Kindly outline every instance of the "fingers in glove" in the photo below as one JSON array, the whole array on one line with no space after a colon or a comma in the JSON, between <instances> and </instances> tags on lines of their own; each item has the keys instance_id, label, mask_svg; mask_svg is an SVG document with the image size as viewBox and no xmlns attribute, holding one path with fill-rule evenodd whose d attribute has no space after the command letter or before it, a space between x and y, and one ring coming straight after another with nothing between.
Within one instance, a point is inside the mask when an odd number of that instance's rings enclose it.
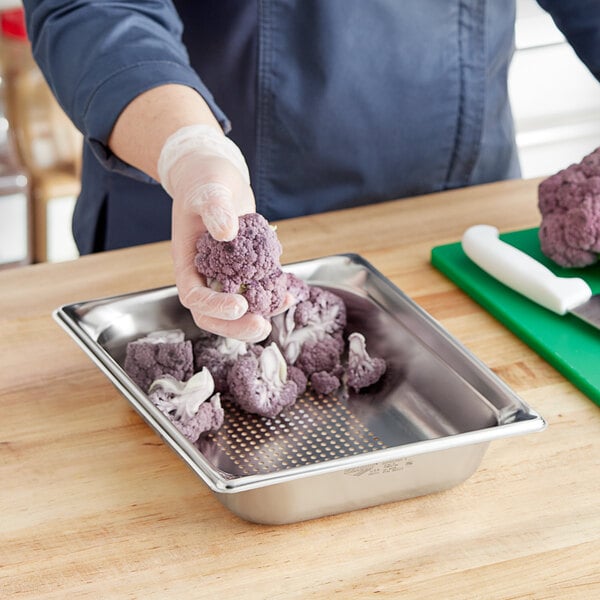
<instances>
[{"instance_id":1,"label":"fingers in glove","mask_svg":"<svg viewBox=\"0 0 600 600\"><path fill-rule=\"evenodd\" d=\"M256 338L262 336L270 325L263 319L246 315L248 304L240 294L221 294L207 288L194 263L197 239L207 231L217 240L228 241L234 238L239 228L238 216L255 211L254 195L249 183L249 173L241 151L232 141L213 129L198 125L183 128L168 138L163 147L157 167L161 183L173 199L172 224L172 250L177 288L182 303L189 308L198 324L204 323L210 331L232 333L232 337Z\"/></svg>"},{"instance_id":2,"label":"fingers in glove","mask_svg":"<svg viewBox=\"0 0 600 600\"><path fill-rule=\"evenodd\" d=\"M207 170L205 182L198 182L189 188L184 198L184 210L201 215L206 228L213 238L220 241L230 241L238 234L238 216L255 211L255 201L252 189L239 175L236 169L221 159L214 159L205 164Z\"/></svg>"},{"instance_id":3,"label":"fingers in glove","mask_svg":"<svg viewBox=\"0 0 600 600\"><path fill-rule=\"evenodd\" d=\"M203 306L203 311L212 317L227 320L239 319L247 310L248 306L246 299L238 294L223 294L209 289L195 267L196 243L198 232L204 229L201 217L179 213L173 210L173 218L172 255L177 289L182 304L188 308Z\"/></svg>"},{"instance_id":4,"label":"fingers in glove","mask_svg":"<svg viewBox=\"0 0 600 600\"><path fill-rule=\"evenodd\" d=\"M202 216L207 229L216 240L226 241L231 240L237 233L238 225L237 216L255 211L254 197L250 187L249 172L242 153L233 141L211 128L201 125L196 125L183 128L170 136L163 146L157 167L162 185L182 210Z\"/></svg>"},{"instance_id":5,"label":"fingers in glove","mask_svg":"<svg viewBox=\"0 0 600 600\"><path fill-rule=\"evenodd\" d=\"M238 216L230 187L220 183L207 183L199 186L188 203L189 210L201 215L207 230L216 240L225 241L230 241L236 236L238 229Z\"/></svg>"},{"instance_id":6,"label":"fingers in glove","mask_svg":"<svg viewBox=\"0 0 600 600\"><path fill-rule=\"evenodd\" d=\"M181 301L183 305L199 314L203 314L208 317L215 318L222 320L236 320L243 316L247 311L248 305L246 300L243 296L236 294L217 292L202 285L196 285L188 290L187 294L182 295Z\"/></svg>"},{"instance_id":7,"label":"fingers in glove","mask_svg":"<svg viewBox=\"0 0 600 600\"><path fill-rule=\"evenodd\" d=\"M192 307L191 312L195 322L200 328L221 336L236 339L250 343L257 343L267 338L271 331L271 323L259 315L248 313L236 320L222 320L213 318L200 313L196 313Z\"/></svg>"}]
</instances>

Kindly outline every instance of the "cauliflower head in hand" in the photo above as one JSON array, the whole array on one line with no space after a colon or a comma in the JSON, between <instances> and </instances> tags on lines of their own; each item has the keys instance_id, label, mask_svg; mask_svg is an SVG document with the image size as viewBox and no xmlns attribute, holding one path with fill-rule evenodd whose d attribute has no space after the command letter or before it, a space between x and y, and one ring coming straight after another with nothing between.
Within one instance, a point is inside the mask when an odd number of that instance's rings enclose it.
<instances>
[{"instance_id":1,"label":"cauliflower head in hand","mask_svg":"<svg viewBox=\"0 0 600 600\"><path fill-rule=\"evenodd\" d=\"M265 316L271 315L283 305L287 292L288 278L281 268L280 259L282 248L275 232L264 217L257 213L250 213L239 217L239 232L233 240L224 242L216 240L207 232L200 236L196 244L195 266L211 288L219 292L238 293L244 296L248 302L249 312Z\"/></svg>"}]
</instances>

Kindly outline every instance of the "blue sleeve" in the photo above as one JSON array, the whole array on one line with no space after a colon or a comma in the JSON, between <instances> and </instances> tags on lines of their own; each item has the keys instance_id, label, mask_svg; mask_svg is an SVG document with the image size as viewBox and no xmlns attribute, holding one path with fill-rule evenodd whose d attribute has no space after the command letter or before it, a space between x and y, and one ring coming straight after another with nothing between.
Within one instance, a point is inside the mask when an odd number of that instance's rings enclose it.
<instances>
[{"instance_id":1,"label":"blue sleeve","mask_svg":"<svg viewBox=\"0 0 600 600\"><path fill-rule=\"evenodd\" d=\"M95 0L24 0L27 28L35 59L62 107L91 146L95 154L105 167L139 179L151 180L139 171L121 161L110 152L107 143L114 124L122 111L130 101L143 92L163 84L173 83L187 85L202 95L227 133L229 122L197 74L190 66L187 52L181 40L183 27L171 0L114 0L108 3Z\"/></svg>"},{"instance_id":2,"label":"blue sleeve","mask_svg":"<svg viewBox=\"0 0 600 600\"><path fill-rule=\"evenodd\" d=\"M538 0L538 4L551 15L556 25L565 36L579 57L596 78L600 81L600 2L596 0Z\"/></svg>"}]
</instances>

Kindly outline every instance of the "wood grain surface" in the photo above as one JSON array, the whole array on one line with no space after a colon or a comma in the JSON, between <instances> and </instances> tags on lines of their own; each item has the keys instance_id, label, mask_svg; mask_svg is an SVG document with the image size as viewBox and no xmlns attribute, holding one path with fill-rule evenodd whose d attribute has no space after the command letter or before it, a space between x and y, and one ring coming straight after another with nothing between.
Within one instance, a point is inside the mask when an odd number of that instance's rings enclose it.
<instances>
[{"instance_id":1,"label":"wood grain surface","mask_svg":"<svg viewBox=\"0 0 600 600\"><path fill-rule=\"evenodd\" d=\"M433 315L549 422L545 432L492 442L477 472L460 486L437 494L286 526L248 524L224 508L209 490L139 417L116 389L51 318L51 311L62 304L172 284L173 279L167 242L95 255L64 263L31 266L0 272L0 597L13 599L184 598L360 598L371 597L429 599L600 599L600 410L531 350L428 264L433 245L457 240L469 225L488 222L505 231L538 225L535 180L506 182L281 222L277 225L286 262L343 252L358 252Z\"/></svg>"}]
</instances>

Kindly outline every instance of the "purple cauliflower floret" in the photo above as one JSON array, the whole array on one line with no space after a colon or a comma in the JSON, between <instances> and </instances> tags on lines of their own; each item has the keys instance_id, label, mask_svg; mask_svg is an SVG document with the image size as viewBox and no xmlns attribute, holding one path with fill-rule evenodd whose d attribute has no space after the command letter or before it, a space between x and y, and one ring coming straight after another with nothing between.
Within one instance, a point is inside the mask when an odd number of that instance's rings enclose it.
<instances>
[{"instance_id":1,"label":"purple cauliflower floret","mask_svg":"<svg viewBox=\"0 0 600 600\"><path fill-rule=\"evenodd\" d=\"M290 307L287 311L272 318L272 332L269 339L276 342L289 364L295 365L303 347L308 344L313 344L327 337L333 337L342 339L347 317L345 302L335 294L317 286L310 286L307 298ZM304 372L309 376L312 370L308 373Z\"/></svg>"},{"instance_id":2,"label":"purple cauliflower floret","mask_svg":"<svg viewBox=\"0 0 600 600\"><path fill-rule=\"evenodd\" d=\"M338 376L326 371L319 371L314 373L310 377L310 382L313 389L317 394L325 395L330 394L340 387L341 382Z\"/></svg>"},{"instance_id":3,"label":"purple cauliflower floret","mask_svg":"<svg viewBox=\"0 0 600 600\"><path fill-rule=\"evenodd\" d=\"M289 293L293 296L296 302L300 302L308 300L310 293L310 286L303 280L299 277L291 273L286 273L287 281L287 289Z\"/></svg>"},{"instance_id":4,"label":"purple cauliflower floret","mask_svg":"<svg viewBox=\"0 0 600 600\"><path fill-rule=\"evenodd\" d=\"M209 370L213 378L215 386L215 390L223 394L228 391L228 385L227 380L229 369L238 357L248 352L248 345L244 342L237 340L214 335L208 338L201 338L194 345L194 360L196 371L205 367Z\"/></svg>"},{"instance_id":5,"label":"purple cauliflower floret","mask_svg":"<svg viewBox=\"0 0 600 600\"><path fill-rule=\"evenodd\" d=\"M249 312L269 316L278 310L284 302L287 292L287 279L284 272L279 270L260 280L246 283L243 287L243 291L242 295L246 298L249 308Z\"/></svg>"},{"instance_id":6,"label":"purple cauliflower floret","mask_svg":"<svg viewBox=\"0 0 600 600\"><path fill-rule=\"evenodd\" d=\"M318 340L304 342L294 366L302 371L308 379L315 393L325 395L331 393L340 387L343 370L341 359L345 344L341 332L334 335L327 334Z\"/></svg>"},{"instance_id":7,"label":"purple cauliflower floret","mask_svg":"<svg viewBox=\"0 0 600 600\"><path fill-rule=\"evenodd\" d=\"M166 416L174 425L190 442L194 443L205 433L217 431L222 426L224 419L224 411L221 405L220 398L220 394L216 393L208 402L202 404L194 418L184 423L180 420L175 419L171 414L167 413Z\"/></svg>"},{"instance_id":8,"label":"purple cauliflower floret","mask_svg":"<svg viewBox=\"0 0 600 600\"><path fill-rule=\"evenodd\" d=\"M191 341L185 340L183 330L166 330L151 333L147 336L131 342L127 345L124 366L124 370L143 391L147 392L152 382L163 375L170 375L179 380L183 381L190 378L193 373L193 351Z\"/></svg>"},{"instance_id":9,"label":"purple cauliflower floret","mask_svg":"<svg viewBox=\"0 0 600 600\"><path fill-rule=\"evenodd\" d=\"M596 263L600 257L600 147L579 162L540 182L538 190L538 205L542 218L539 231L539 236L542 252L559 265L565 267L583 267Z\"/></svg>"},{"instance_id":10,"label":"purple cauliflower floret","mask_svg":"<svg viewBox=\"0 0 600 600\"><path fill-rule=\"evenodd\" d=\"M272 343L260 352L250 352L238 358L231 368L228 376L229 393L235 402L244 410L269 418L273 418L286 408L294 404L298 396L298 388L296 383L288 377L285 359L276 345Z\"/></svg>"},{"instance_id":11,"label":"purple cauliflower floret","mask_svg":"<svg viewBox=\"0 0 600 600\"><path fill-rule=\"evenodd\" d=\"M208 369L202 369L186 382L179 381L169 375L156 379L150 387L149 398L152 402L173 424L185 437L193 443L197 441L203 433L217 430L222 426L224 418L224 412L221 406L219 393L213 395L214 389L214 383Z\"/></svg>"},{"instance_id":12,"label":"purple cauliflower floret","mask_svg":"<svg viewBox=\"0 0 600 600\"><path fill-rule=\"evenodd\" d=\"M307 377L302 370L297 367L288 364L287 369L288 375L288 379L296 383L297 389L297 394L299 395L303 394L306 390L308 382Z\"/></svg>"},{"instance_id":13,"label":"purple cauliflower floret","mask_svg":"<svg viewBox=\"0 0 600 600\"><path fill-rule=\"evenodd\" d=\"M346 325L346 307L343 299L332 292L317 286L310 286L308 299L297 303L294 315L294 321L296 328L305 327L318 327L326 333L331 334L341 333Z\"/></svg>"},{"instance_id":14,"label":"purple cauliflower floret","mask_svg":"<svg viewBox=\"0 0 600 600\"><path fill-rule=\"evenodd\" d=\"M309 378L313 373L325 371L332 373L339 370L341 363L341 358L344 348L344 341L340 334L336 336L328 335L314 341L308 341L304 343L296 360L294 365L302 370Z\"/></svg>"},{"instance_id":15,"label":"purple cauliflower floret","mask_svg":"<svg viewBox=\"0 0 600 600\"><path fill-rule=\"evenodd\" d=\"M358 392L359 390L374 384L379 381L386 370L386 361L378 357L372 357L367 353L365 337L361 333L355 332L348 336L348 363L346 371L347 383L350 388Z\"/></svg>"},{"instance_id":16,"label":"purple cauliflower floret","mask_svg":"<svg viewBox=\"0 0 600 600\"><path fill-rule=\"evenodd\" d=\"M206 280L207 285L216 290L229 293L240 293L246 297L249 307L249 312L267 316L273 313L283 304L287 289L287 276L281 269L280 259L282 248L274 230L270 226L266 219L257 213L251 213L239 217L239 232L233 240L225 242L216 240L206 232L197 241L195 263L197 270Z\"/></svg>"},{"instance_id":17,"label":"purple cauliflower floret","mask_svg":"<svg viewBox=\"0 0 600 600\"><path fill-rule=\"evenodd\" d=\"M273 317L271 338L282 350L288 363L301 370L309 381L315 392L325 394L330 393L339 387L342 369L341 358L345 346L343 334L347 318L346 306L343 300L335 294L317 286L309 286L308 295L281 315Z\"/></svg>"},{"instance_id":18,"label":"purple cauliflower floret","mask_svg":"<svg viewBox=\"0 0 600 600\"><path fill-rule=\"evenodd\" d=\"M227 376L230 363L219 351L216 347L212 346L199 348L196 345L194 348L195 362L196 369L207 368L213 377L215 385L215 390L220 393L225 393L227 390Z\"/></svg>"},{"instance_id":19,"label":"purple cauliflower floret","mask_svg":"<svg viewBox=\"0 0 600 600\"><path fill-rule=\"evenodd\" d=\"M581 172L587 177L589 178L600 175L600 148L597 148L596 150L587 155L581 160L580 165Z\"/></svg>"}]
</instances>

